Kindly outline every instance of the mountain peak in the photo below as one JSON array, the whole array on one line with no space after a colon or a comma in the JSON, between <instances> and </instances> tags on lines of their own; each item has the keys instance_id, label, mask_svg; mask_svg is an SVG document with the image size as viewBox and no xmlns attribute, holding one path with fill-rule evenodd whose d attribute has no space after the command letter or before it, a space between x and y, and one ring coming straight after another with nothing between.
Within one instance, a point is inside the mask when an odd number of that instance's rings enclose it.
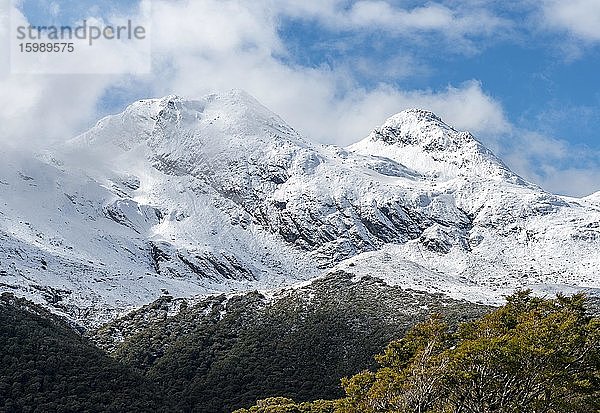
<instances>
[{"instance_id":1,"label":"mountain peak","mask_svg":"<svg viewBox=\"0 0 600 413\"><path fill-rule=\"evenodd\" d=\"M175 95L135 102L120 114L107 117L71 145L56 148L39 159L17 158L11 153L0 153L0 273L5 274L0 291L17 291L77 318L91 310L98 320L130 307L145 304L167 292L175 296L285 287L335 270L358 275L377 275L411 288L459 294L458 298L497 297L510 287L547 284L599 287L595 277L600 261L599 205L592 202L568 202L523 183L469 133L455 130L431 112L414 109L397 114L350 150L307 143L282 120L244 92L234 91L188 101ZM352 257L352 265L336 264Z\"/></svg>"},{"instance_id":2,"label":"mountain peak","mask_svg":"<svg viewBox=\"0 0 600 413\"><path fill-rule=\"evenodd\" d=\"M90 130L72 140L72 144L78 145L101 144L110 143L125 150L131 150L143 142L155 148L168 144L172 149L183 144L190 146L202 146L200 140L210 140L210 147L222 142L225 147L233 141L248 141L248 137L261 138L286 139L302 145L304 143L298 134L278 116L249 94L241 90L231 90L223 93L206 95L197 99L189 99L173 94L164 97L139 100L127 106L123 112L103 118Z\"/></svg>"},{"instance_id":3,"label":"mountain peak","mask_svg":"<svg viewBox=\"0 0 600 413\"><path fill-rule=\"evenodd\" d=\"M133 117L139 117L164 118L166 114L172 114L177 113L182 114L186 112L200 114L215 107L218 107L232 116L239 117L251 113L251 117L269 119L277 116L246 92L241 90L234 89L220 94L215 93L203 96L197 99L188 99L176 94L171 94L158 98L143 99L131 104L118 116Z\"/></svg>"},{"instance_id":4,"label":"mountain peak","mask_svg":"<svg viewBox=\"0 0 600 413\"><path fill-rule=\"evenodd\" d=\"M390 125L395 123L414 122L428 122L439 123L445 125L441 118L431 111L418 108L411 108L402 111L394 115L387 119L384 125L389 123Z\"/></svg>"},{"instance_id":5,"label":"mountain peak","mask_svg":"<svg viewBox=\"0 0 600 413\"><path fill-rule=\"evenodd\" d=\"M373 130L369 136L361 141L349 147L350 150L365 155L381 156L389 158L425 175L449 179L461 176L477 177L487 179L507 179L514 182L523 183L522 179L509 170L507 166L469 132L465 131L459 131L445 123L442 119L431 111L420 109L409 109L398 113L387 119L383 125Z\"/></svg>"},{"instance_id":6,"label":"mountain peak","mask_svg":"<svg viewBox=\"0 0 600 413\"><path fill-rule=\"evenodd\" d=\"M375 129L370 136L370 140L379 141L399 146L419 146L423 150L428 152L435 151L456 151L470 144L471 146L479 144L469 132L460 132L448 125L438 116L430 111L419 109L410 109L401 112L387 119L381 127Z\"/></svg>"}]
</instances>

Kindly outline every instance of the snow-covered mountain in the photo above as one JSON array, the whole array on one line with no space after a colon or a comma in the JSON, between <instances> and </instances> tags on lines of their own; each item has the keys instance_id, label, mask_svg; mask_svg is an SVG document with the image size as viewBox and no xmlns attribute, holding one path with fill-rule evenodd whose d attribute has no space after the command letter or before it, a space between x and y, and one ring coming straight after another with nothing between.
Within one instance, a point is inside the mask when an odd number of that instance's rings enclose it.
<instances>
[{"instance_id":1,"label":"snow-covered mountain","mask_svg":"<svg viewBox=\"0 0 600 413\"><path fill-rule=\"evenodd\" d=\"M110 319L123 310L150 302L165 293L184 298L203 294L277 288L297 284L340 270L359 276L368 274L384 278L388 283L484 302L497 302L504 293L526 285L541 291L600 289L600 206L592 199L570 199L550 194L518 177L469 133L456 131L430 112L412 109L393 116L365 139L348 148L318 145L306 140L278 117L245 93L236 91L191 101L172 96L135 102L120 114L102 119L91 130L61 146L35 156L25 153L2 153L0 163L0 288L41 302L83 323L92 324Z\"/></svg>"},{"instance_id":2,"label":"snow-covered mountain","mask_svg":"<svg viewBox=\"0 0 600 413\"><path fill-rule=\"evenodd\" d=\"M595 193L594 193L582 199L585 200L587 202L591 203L596 206L600 207L600 191Z\"/></svg>"}]
</instances>

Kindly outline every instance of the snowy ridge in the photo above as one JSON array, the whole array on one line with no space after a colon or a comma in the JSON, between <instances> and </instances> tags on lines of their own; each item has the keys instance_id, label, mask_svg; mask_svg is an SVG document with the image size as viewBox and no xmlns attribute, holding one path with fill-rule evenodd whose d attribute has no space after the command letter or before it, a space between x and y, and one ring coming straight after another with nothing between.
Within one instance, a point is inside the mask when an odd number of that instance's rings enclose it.
<instances>
[{"instance_id":1,"label":"snowy ridge","mask_svg":"<svg viewBox=\"0 0 600 413\"><path fill-rule=\"evenodd\" d=\"M431 112L418 109L410 109L397 114L389 118L381 127L377 128L365 139L348 148L354 152L388 157L412 169L439 180L445 180L462 176L473 178L500 179L521 184L526 184L523 180L515 174L499 159L468 132L459 132L445 123L441 119Z\"/></svg>"},{"instance_id":2,"label":"snowy ridge","mask_svg":"<svg viewBox=\"0 0 600 413\"><path fill-rule=\"evenodd\" d=\"M33 157L29 154L1 154L0 176L0 289L29 297L86 325L103 322L130 308L149 303L165 293L178 297L279 288L306 282L338 269L353 274L379 276L389 283L487 303L496 301L516 288L531 287L543 293L585 288L593 293L600 288L600 208L595 196L577 200L552 195L521 179L470 134L454 130L431 112L412 110L396 114L359 143L346 148L313 144L244 92L235 91L191 101L175 96L135 102L120 114L103 118L89 131L59 147Z\"/></svg>"},{"instance_id":3,"label":"snowy ridge","mask_svg":"<svg viewBox=\"0 0 600 413\"><path fill-rule=\"evenodd\" d=\"M595 206L598 206L600 209L600 191L583 198L583 200L590 203Z\"/></svg>"}]
</instances>

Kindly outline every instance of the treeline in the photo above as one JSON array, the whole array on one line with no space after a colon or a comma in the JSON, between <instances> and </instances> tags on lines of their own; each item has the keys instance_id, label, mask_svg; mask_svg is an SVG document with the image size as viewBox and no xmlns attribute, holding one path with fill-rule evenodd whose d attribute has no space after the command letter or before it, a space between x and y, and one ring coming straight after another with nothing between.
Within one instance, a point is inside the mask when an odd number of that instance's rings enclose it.
<instances>
[{"instance_id":1,"label":"treeline","mask_svg":"<svg viewBox=\"0 0 600 413\"><path fill-rule=\"evenodd\" d=\"M545 299L533 297L529 292L519 292L508 298L507 304L475 321L464 323L453 333L439 315L415 326L401 339L389 344L383 354L376 357L378 368L373 371L366 371L341 380L346 396L336 400L296 403L291 399L279 397L262 400L251 408L239 410L235 413L428 413L583 413L600 411L600 318L589 316L583 295Z\"/></svg>"},{"instance_id":2,"label":"treeline","mask_svg":"<svg viewBox=\"0 0 600 413\"><path fill-rule=\"evenodd\" d=\"M110 357L58 317L25 300L5 294L0 297L0 412L230 412L264 398L253 406L237 413L373 413L378 412L463 413L590 413L600 411L600 320L588 314L589 305L582 295L543 300L525 292L509 297L506 305L496 310L383 286L372 279L349 284L342 278L317 282L310 290L297 291L273 302L256 293L230 298L213 298L213 302L182 308L178 315L151 321L143 310L102 330L107 343L111 334L128 332ZM445 316L426 317L427 311L437 311ZM374 363L372 355L385 348ZM422 322L409 329L416 319Z\"/></svg>"},{"instance_id":3,"label":"treeline","mask_svg":"<svg viewBox=\"0 0 600 413\"><path fill-rule=\"evenodd\" d=\"M99 330L98 336L105 343L113 341L111 337L123 338L111 355L123 363L144 371L146 377L158 384L182 412L214 413L227 412L250 405L260 398L284 395L298 400L335 399L344 394L340 386L340 378L374 367L373 356L382 350L391 340L403 336L416 322L426 320L432 312L443 311L451 325L477 318L492 309L442 296L405 290L389 286L374 278L365 278L356 282L351 275L340 275L316 281L305 288L295 289L271 300L256 292L232 297L214 297L212 304L206 301L188 307L171 317L149 321L147 315L153 312L145 308Z\"/></svg>"},{"instance_id":4,"label":"treeline","mask_svg":"<svg viewBox=\"0 0 600 413\"><path fill-rule=\"evenodd\" d=\"M177 300L167 297L129 314L83 337L64 321L38 306L7 294L0 299L0 412L134 412L138 411L226 413L253 404L258 398L284 395L299 400L336 399L344 395L338 378L377 367L372 358L393 339L404 335L415 322L426 320L432 312L443 311L451 325L478 318L491 308L449 298L442 295L412 291L390 286L370 276L356 281L351 275L339 273L316 281L305 287L290 290L275 298L268 298L257 292L230 297L225 296L211 297L192 304L172 307Z\"/></svg>"}]
</instances>

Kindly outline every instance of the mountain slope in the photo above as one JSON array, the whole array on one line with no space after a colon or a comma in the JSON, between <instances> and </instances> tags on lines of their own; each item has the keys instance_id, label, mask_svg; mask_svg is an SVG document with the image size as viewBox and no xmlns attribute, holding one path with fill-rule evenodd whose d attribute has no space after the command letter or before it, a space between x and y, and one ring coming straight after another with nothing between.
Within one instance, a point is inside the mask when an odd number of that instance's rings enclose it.
<instances>
[{"instance_id":1,"label":"mountain slope","mask_svg":"<svg viewBox=\"0 0 600 413\"><path fill-rule=\"evenodd\" d=\"M409 109L388 118L382 126L376 128L367 138L349 147L353 152L386 157L394 160L412 169L437 180L447 180L461 176L507 181L524 185L529 185L515 174L499 159L468 132L460 132L449 126L432 112L418 109Z\"/></svg>"},{"instance_id":2,"label":"mountain slope","mask_svg":"<svg viewBox=\"0 0 600 413\"><path fill-rule=\"evenodd\" d=\"M340 377L351 375L373 366L373 356L391 340L402 336L410 326L436 312L443 312L450 325L476 318L486 312L489 308L447 298L441 294L431 294L392 287L370 276L355 281L348 274L336 273L302 287L282 289L267 295L254 292L243 295L221 295L186 305L180 300L165 298L106 325L91 335L93 339L122 363L138 368L151 380L167 390L181 411L226 412L253 404L259 398L269 396L285 396L303 400L341 396Z\"/></svg>"},{"instance_id":3,"label":"mountain slope","mask_svg":"<svg viewBox=\"0 0 600 413\"><path fill-rule=\"evenodd\" d=\"M468 230L463 232L447 223L430 226L418 239L399 245L389 245L381 251L357 257L336 267L342 269L353 264L355 273L388 273L380 263L394 261L396 257L402 257L397 265L404 266L403 260L410 260L430 270L457 278L449 282L443 278L424 280L421 276L395 279L382 275L391 282L407 283L415 288L428 288L437 291L452 291L456 296L481 295L481 299L490 301L517 288L525 286L544 292L585 290L596 291L599 285L598 270L599 256L597 248L600 238L598 209L581 200L557 196L546 192L517 176L469 133L456 131L430 112L419 110L409 110L392 117L380 128L375 129L367 138L350 147L353 152L364 155L379 156L383 155L423 173L433 175L435 191L446 196L449 204L464 212L469 218Z\"/></svg>"},{"instance_id":4,"label":"mountain slope","mask_svg":"<svg viewBox=\"0 0 600 413\"><path fill-rule=\"evenodd\" d=\"M135 102L122 113L102 119L86 133L39 155L3 153L0 165L0 288L33 299L90 327L111 319L123 311L148 303L165 294L184 297L236 291L265 290L300 283L340 270L357 275L377 275L391 284L444 293L474 301L495 303L517 287L532 287L541 292L586 288L591 292L599 290L600 244L600 210L593 201L570 199L549 194L517 176L469 133L456 131L430 112L413 110L396 115L362 141L348 148L313 144L247 94L237 91L190 101L174 96Z\"/></svg>"},{"instance_id":5,"label":"mountain slope","mask_svg":"<svg viewBox=\"0 0 600 413\"><path fill-rule=\"evenodd\" d=\"M109 357L76 332L62 320L39 307L9 294L1 294L0 303L0 410L4 412L52 411L73 412L139 412L156 411L160 408L168 408L167 400L159 396L158 388L138 373Z\"/></svg>"}]
</instances>

